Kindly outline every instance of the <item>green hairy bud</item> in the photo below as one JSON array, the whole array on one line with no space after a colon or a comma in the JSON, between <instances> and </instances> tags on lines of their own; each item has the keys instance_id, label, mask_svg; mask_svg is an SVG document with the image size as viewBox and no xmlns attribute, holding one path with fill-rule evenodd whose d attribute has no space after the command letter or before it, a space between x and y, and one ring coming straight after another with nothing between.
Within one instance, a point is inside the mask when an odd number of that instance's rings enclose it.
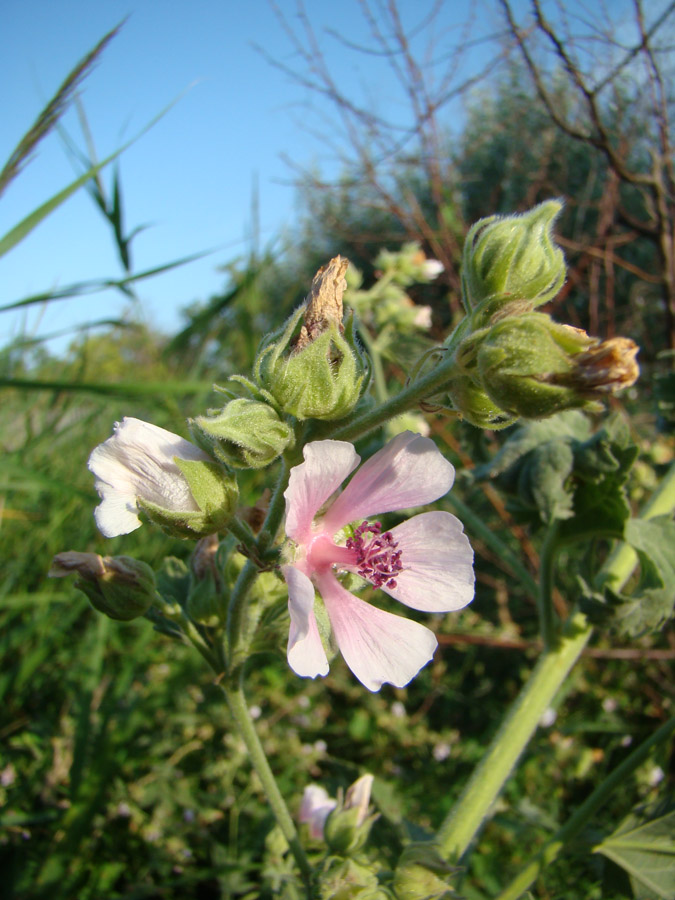
<instances>
[{"instance_id":1,"label":"green hairy bud","mask_svg":"<svg viewBox=\"0 0 675 900\"><path fill-rule=\"evenodd\" d=\"M127 556L111 557L102 557L96 554L68 551L55 555L49 573L50 577L66 577L75 573L78 577L74 586L85 594L94 608L113 619L127 621L144 615L155 600L156 595L155 574L147 564Z\"/></svg>"},{"instance_id":2,"label":"green hairy bud","mask_svg":"<svg viewBox=\"0 0 675 900\"><path fill-rule=\"evenodd\" d=\"M373 776L366 773L348 788L343 802L338 801L337 806L328 816L324 826L324 839L332 852L342 855L353 854L364 846L368 838L373 824L378 816L369 814L369 805Z\"/></svg>"},{"instance_id":3,"label":"green hairy bud","mask_svg":"<svg viewBox=\"0 0 675 900\"><path fill-rule=\"evenodd\" d=\"M346 286L345 274L349 261L338 256L316 274L306 303L293 314L280 333L270 336L262 345L254 368L255 378L261 389L268 392L283 412L302 420L313 418L328 420L343 418L353 409L367 386L368 369L365 358L355 339L353 318L344 325L342 299Z\"/></svg>"},{"instance_id":4,"label":"green hairy bud","mask_svg":"<svg viewBox=\"0 0 675 900\"><path fill-rule=\"evenodd\" d=\"M470 230L464 246L462 269L462 281L464 300L469 312L487 299L501 296L505 302L514 297L529 301L532 309L550 300L561 288L565 280L566 270L563 254L553 241L552 226L563 205L557 201L546 201L523 215L489 217L478 221Z\"/></svg>"},{"instance_id":5,"label":"green hairy bud","mask_svg":"<svg viewBox=\"0 0 675 900\"><path fill-rule=\"evenodd\" d=\"M270 464L293 443L294 437L292 427L280 419L276 411L266 403L254 400L239 398L231 401L219 412L197 417L189 422L195 438L223 463L242 468L261 468Z\"/></svg>"},{"instance_id":6,"label":"green hairy bud","mask_svg":"<svg viewBox=\"0 0 675 900\"><path fill-rule=\"evenodd\" d=\"M587 407L599 398L633 384L639 373L635 359L638 349L634 342L624 338L605 342L590 337L582 330L554 323L548 316L536 312L516 319L509 319L494 326L479 345L476 355L479 381L492 401L511 414L528 418L542 418L567 409Z\"/></svg>"},{"instance_id":7,"label":"green hairy bud","mask_svg":"<svg viewBox=\"0 0 675 900\"><path fill-rule=\"evenodd\" d=\"M432 843L417 843L406 846L402 853L395 871L394 880L394 888L398 900L449 900L458 896L450 887L447 878L458 871L443 859L437 847Z\"/></svg>"},{"instance_id":8,"label":"green hairy bud","mask_svg":"<svg viewBox=\"0 0 675 900\"><path fill-rule=\"evenodd\" d=\"M380 887L376 873L371 866L351 859L341 859L337 857L330 857L319 877L319 895L322 900L387 900L389 895Z\"/></svg>"}]
</instances>

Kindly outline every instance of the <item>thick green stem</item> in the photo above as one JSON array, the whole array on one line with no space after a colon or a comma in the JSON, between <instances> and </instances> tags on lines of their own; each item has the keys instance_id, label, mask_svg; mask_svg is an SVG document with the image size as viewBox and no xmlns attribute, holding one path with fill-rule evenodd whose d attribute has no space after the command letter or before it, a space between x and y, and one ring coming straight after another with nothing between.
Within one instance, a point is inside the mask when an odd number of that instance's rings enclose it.
<instances>
[{"instance_id":1,"label":"thick green stem","mask_svg":"<svg viewBox=\"0 0 675 900\"><path fill-rule=\"evenodd\" d=\"M633 771L647 759L652 749L659 743L667 739L675 729L675 716L656 731L635 750L600 784L557 833L539 852L508 886L498 896L495 900L518 900L536 879L542 870L556 858L567 843L575 837L607 801L618 788L622 787Z\"/></svg>"},{"instance_id":2,"label":"thick green stem","mask_svg":"<svg viewBox=\"0 0 675 900\"><path fill-rule=\"evenodd\" d=\"M545 648L551 648L556 640L556 620L552 597L554 566L558 548L559 522L555 520L548 528L540 554L540 575L539 590L537 596L537 601L542 641Z\"/></svg>"},{"instance_id":3,"label":"thick green stem","mask_svg":"<svg viewBox=\"0 0 675 900\"><path fill-rule=\"evenodd\" d=\"M592 630L584 615L577 613L566 624L559 642L545 652L503 723L484 757L476 768L464 790L439 830L438 839L450 859L458 860L466 850L484 821L518 759L532 736L543 713L547 708L588 641ZM598 574L596 581L607 580L618 588L629 578L637 559L630 548L623 544L609 559ZM675 463L643 511L643 519L671 513L675 508Z\"/></svg>"},{"instance_id":4,"label":"thick green stem","mask_svg":"<svg viewBox=\"0 0 675 900\"><path fill-rule=\"evenodd\" d=\"M486 754L476 768L468 783L438 832L438 840L449 860L456 861L463 855L484 820L521 754L532 736L544 712L550 705L556 693L587 643L592 629L582 614L575 614L569 621L556 647L545 652L499 730Z\"/></svg>"},{"instance_id":5,"label":"thick green stem","mask_svg":"<svg viewBox=\"0 0 675 900\"><path fill-rule=\"evenodd\" d=\"M251 763L259 778L275 818L289 845L306 885L308 897L312 898L312 869L304 850L300 843L295 825L280 791L251 718L241 682L229 688L221 684L226 697L228 705L249 753Z\"/></svg>"}]
</instances>

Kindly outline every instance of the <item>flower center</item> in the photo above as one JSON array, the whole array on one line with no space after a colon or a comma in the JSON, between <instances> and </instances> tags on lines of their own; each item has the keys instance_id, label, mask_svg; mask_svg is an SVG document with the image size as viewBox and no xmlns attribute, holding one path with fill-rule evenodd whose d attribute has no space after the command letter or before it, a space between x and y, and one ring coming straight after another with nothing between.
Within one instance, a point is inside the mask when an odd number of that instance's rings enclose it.
<instances>
[{"instance_id":1,"label":"flower center","mask_svg":"<svg viewBox=\"0 0 675 900\"><path fill-rule=\"evenodd\" d=\"M396 575L404 569L401 560L401 552L398 548L398 543L394 540L391 532L382 533L382 528L379 522L370 523L364 520L354 531L354 535L347 540L346 547L356 554L355 564L358 568L358 574L371 582L374 586L379 588L385 586L391 589L397 587Z\"/></svg>"}]
</instances>

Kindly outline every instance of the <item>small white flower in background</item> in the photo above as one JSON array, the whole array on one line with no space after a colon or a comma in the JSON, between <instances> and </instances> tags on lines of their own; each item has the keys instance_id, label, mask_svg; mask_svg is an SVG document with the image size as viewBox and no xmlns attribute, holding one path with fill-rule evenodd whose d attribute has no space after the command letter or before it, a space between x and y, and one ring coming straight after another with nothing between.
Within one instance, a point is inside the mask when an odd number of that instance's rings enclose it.
<instances>
[{"instance_id":1,"label":"small white flower in background","mask_svg":"<svg viewBox=\"0 0 675 900\"><path fill-rule=\"evenodd\" d=\"M298 822L309 825L309 832L312 839L320 841L323 837L323 830L326 819L330 813L337 805L337 800L330 797L325 789L318 785L312 784L305 787L298 817Z\"/></svg>"},{"instance_id":2,"label":"small white flower in background","mask_svg":"<svg viewBox=\"0 0 675 900\"><path fill-rule=\"evenodd\" d=\"M406 715L406 710L404 704L400 701L396 701L392 704L391 709L392 715L397 718L404 718Z\"/></svg>"},{"instance_id":3,"label":"small white flower in background","mask_svg":"<svg viewBox=\"0 0 675 900\"><path fill-rule=\"evenodd\" d=\"M437 278L444 270L444 266L443 263L435 259L426 259L422 265L425 276L430 280Z\"/></svg>"},{"instance_id":4,"label":"small white flower in background","mask_svg":"<svg viewBox=\"0 0 675 900\"><path fill-rule=\"evenodd\" d=\"M557 717L557 712L552 708L550 707L545 710L540 719L539 724L542 727L547 728L551 726L555 721Z\"/></svg>"},{"instance_id":5,"label":"small white flower in background","mask_svg":"<svg viewBox=\"0 0 675 900\"><path fill-rule=\"evenodd\" d=\"M417 307L413 321L413 324L418 328L426 330L430 329L432 325L432 311L431 306L423 305Z\"/></svg>"},{"instance_id":6,"label":"small white flower in background","mask_svg":"<svg viewBox=\"0 0 675 900\"><path fill-rule=\"evenodd\" d=\"M142 524L139 514L141 510L169 533L179 537L199 537L215 533L227 523L233 514L237 498L236 481L206 453L192 443L165 429L131 417L125 417L120 424L116 422L113 435L93 450L87 465L96 478L95 487L102 501L95 511L97 527L106 538L130 533Z\"/></svg>"},{"instance_id":7,"label":"small white flower in background","mask_svg":"<svg viewBox=\"0 0 675 900\"><path fill-rule=\"evenodd\" d=\"M368 516L427 504L448 492L454 480L454 469L430 439L404 431L361 466L345 488L319 517L318 512L361 461L350 443L332 440L312 442L304 446L304 463L292 469L286 493L286 533L295 546L293 563L281 567L289 590L290 629L287 653L290 667L301 677L326 676L329 667L314 611L315 587L320 591L339 650L355 676L371 691L378 691L385 681L399 687L405 686L432 657L438 643L433 633L419 623L385 612L357 598L338 581L336 570L355 573L411 608L429 612L445 612L463 608L474 598L473 552L459 520L448 512L436 511L417 515L384 533L378 521L368 521ZM344 531L351 522L357 526Z\"/></svg>"},{"instance_id":8,"label":"small white flower in background","mask_svg":"<svg viewBox=\"0 0 675 900\"><path fill-rule=\"evenodd\" d=\"M622 747L626 747L630 746L633 742L633 737L630 735L624 735L621 740L621 743L620 741Z\"/></svg>"},{"instance_id":9,"label":"small white flower in background","mask_svg":"<svg viewBox=\"0 0 675 900\"><path fill-rule=\"evenodd\" d=\"M249 713L252 719L256 720L261 717L262 712L261 707L257 705L254 705L249 708Z\"/></svg>"},{"instance_id":10,"label":"small white flower in background","mask_svg":"<svg viewBox=\"0 0 675 900\"><path fill-rule=\"evenodd\" d=\"M616 700L612 697L606 697L602 702L602 707L604 711L608 713L612 713L616 711L618 704Z\"/></svg>"},{"instance_id":11,"label":"small white flower in background","mask_svg":"<svg viewBox=\"0 0 675 900\"><path fill-rule=\"evenodd\" d=\"M657 765L652 767L648 775L648 782L650 786L654 787L661 783L665 776L663 769Z\"/></svg>"},{"instance_id":12,"label":"small white flower in background","mask_svg":"<svg viewBox=\"0 0 675 900\"><path fill-rule=\"evenodd\" d=\"M369 810L370 796L374 779L373 774L365 774L358 779L347 789L344 804L344 810L349 810L353 809L357 810L356 825L361 826L368 816Z\"/></svg>"},{"instance_id":13,"label":"small white flower in background","mask_svg":"<svg viewBox=\"0 0 675 900\"><path fill-rule=\"evenodd\" d=\"M451 746L446 742L440 742L435 744L433 748L432 755L437 762L443 761L449 757L451 753Z\"/></svg>"}]
</instances>

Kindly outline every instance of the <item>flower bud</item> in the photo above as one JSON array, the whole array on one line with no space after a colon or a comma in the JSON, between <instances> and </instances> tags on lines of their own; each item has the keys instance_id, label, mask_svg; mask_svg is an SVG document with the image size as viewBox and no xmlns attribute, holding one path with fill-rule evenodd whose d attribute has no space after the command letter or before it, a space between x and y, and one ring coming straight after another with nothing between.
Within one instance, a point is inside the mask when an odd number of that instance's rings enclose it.
<instances>
[{"instance_id":1,"label":"flower bud","mask_svg":"<svg viewBox=\"0 0 675 900\"><path fill-rule=\"evenodd\" d=\"M319 894L320 900L374 900L389 900L391 895L381 887L374 867L351 859L342 859L338 857L333 857L328 859L327 863L319 875Z\"/></svg>"},{"instance_id":2,"label":"flower bud","mask_svg":"<svg viewBox=\"0 0 675 900\"><path fill-rule=\"evenodd\" d=\"M106 538L132 532L142 524L138 514L142 510L148 518L172 536L185 538L206 536L224 528L234 513L238 496L236 480L202 450L179 436L153 425L134 418L125 417L121 423L116 423L113 436L94 449L89 458L88 467L96 477L95 486L102 500L95 512L97 526Z\"/></svg>"},{"instance_id":3,"label":"flower bud","mask_svg":"<svg viewBox=\"0 0 675 900\"><path fill-rule=\"evenodd\" d=\"M488 298L502 295L506 303L511 296L530 301L532 309L551 299L561 288L567 275L562 251L555 244L552 237L552 226L563 205L558 201L548 201L521 215L489 217L478 221L468 233L463 251L462 280L464 301L469 312Z\"/></svg>"},{"instance_id":4,"label":"flower bud","mask_svg":"<svg viewBox=\"0 0 675 900\"><path fill-rule=\"evenodd\" d=\"M494 430L500 430L514 423L518 417L506 412L494 403L483 389L470 376L457 376L448 384L448 391L449 397L454 407L466 421L479 428Z\"/></svg>"},{"instance_id":5,"label":"flower bud","mask_svg":"<svg viewBox=\"0 0 675 900\"><path fill-rule=\"evenodd\" d=\"M254 367L255 376L259 386L270 394L282 410L300 420L311 418L330 420L342 418L353 409L367 386L367 367L365 358L355 340L353 318L343 325L342 297L346 288L345 273L349 262L338 256L316 274L306 303L292 315L281 332L264 341Z\"/></svg>"},{"instance_id":6,"label":"flower bud","mask_svg":"<svg viewBox=\"0 0 675 900\"><path fill-rule=\"evenodd\" d=\"M363 847L367 840L373 823L378 815L369 815L369 802L373 779L372 775L366 774L351 785L347 792L343 803L338 802L336 808L328 815L324 827L324 837L330 849L335 853L342 855L350 855Z\"/></svg>"},{"instance_id":7,"label":"flower bud","mask_svg":"<svg viewBox=\"0 0 675 900\"><path fill-rule=\"evenodd\" d=\"M515 319L508 319L495 325L480 342L476 351L477 370L480 384L493 402L511 414L528 418L543 418L563 410L586 407L610 392L617 391L635 382L639 372L634 358L639 348L629 339L615 339L605 343L590 337L582 330L554 323L544 314L532 313Z\"/></svg>"},{"instance_id":8,"label":"flower bud","mask_svg":"<svg viewBox=\"0 0 675 900\"><path fill-rule=\"evenodd\" d=\"M293 430L287 423L281 420L275 410L264 402L240 398L232 400L218 413L197 417L190 421L191 428L198 431L198 435L217 459L226 464L242 468L262 468L274 461L294 440Z\"/></svg>"},{"instance_id":9,"label":"flower bud","mask_svg":"<svg viewBox=\"0 0 675 900\"><path fill-rule=\"evenodd\" d=\"M79 575L74 587L85 593L94 608L113 619L127 621L145 614L156 598L155 574L147 564L127 556L111 557L102 557L96 554L68 551L55 555L48 575L52 577L66 577L71 574Z\"/></svg>"},{"instance_id":10,"label":"flower bud","mask_svg":"<svg viewBox=\"0 0 675 900\"><path fill-rule=\"evenodd\" d=\"M433 843L414 843L404 848L395 871L394 880L394 888L398 900L448 900L457 896L448 884L447 877L459 871L444 860Z\"/></svg>"}]
</instances>

